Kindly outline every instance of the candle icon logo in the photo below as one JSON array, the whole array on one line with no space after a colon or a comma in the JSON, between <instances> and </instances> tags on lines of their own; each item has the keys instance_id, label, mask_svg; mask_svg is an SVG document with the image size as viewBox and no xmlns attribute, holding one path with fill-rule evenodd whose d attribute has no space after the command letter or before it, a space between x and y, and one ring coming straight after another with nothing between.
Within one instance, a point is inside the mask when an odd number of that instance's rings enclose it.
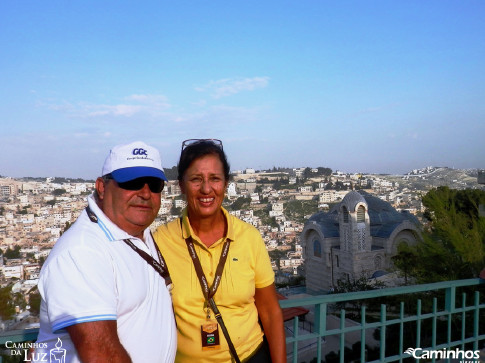
<instances>
[{"instance_id":1,"label":"candle icon logo","mask_svg":"<svg viewBox=\"0 0 485 363\"><path fill-rule=\"evenodd\" d=\"M58 337L58 341L55 345L55 348L51 349L50 352L50 362L53 363L65 363L66 351L67 350L62 348L62 341Z\"/></svg>"}]
</instances>

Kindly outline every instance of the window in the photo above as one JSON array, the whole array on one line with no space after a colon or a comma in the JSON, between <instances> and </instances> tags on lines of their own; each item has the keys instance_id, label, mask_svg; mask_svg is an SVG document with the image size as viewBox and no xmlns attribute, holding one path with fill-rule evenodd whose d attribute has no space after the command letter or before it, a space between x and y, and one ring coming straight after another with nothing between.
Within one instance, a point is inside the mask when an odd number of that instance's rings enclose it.
<instances>
[{"instance_id":1,"label":"window","mask_svg":"<svg viewBox=\"0 0 485 363\"><path fill-rule=\"evenodd\" d=\"M350 233L348 229L348 227L343 227L345 228L343 232L344 232L344 249L345 251L349 251L351 250L351 246Z\"/></svg>"},{"instance_id":2,"label":"window","mask_svg":"<svg viewBox=\"0 0 485 363\"><path fill-rule=\"evenodd\" d=\"M321 249L321 245L319 241L318 240L314 240L313 244L313 248L314 256L317 257L321 257L322 255Z\"/></svg>"},{"instance_id":3,"label":"window","mask_svg":"<svg viewBox=\"0 0 485 363\"><path fill-rule=\"evenodd\" d=\"M343 221L344 223L348 223L349 221L349 213L346 207L344 206L342 207L343 217Z\"/></svg>"},{"instance_id":4,"label":"window","mask_svg":"<svg viewBox=\"0 0 485 363\"><path fill-rule=\"evenodd\" d=\"M357 222L360 223L361 223L365 222L365 208L363 206L359 206L357 210Z\"/></svg>"},{"instance_id":5,"label":"window","mask_svg":"<svg viewBox=\"0 0 485 363\"><path fill-rule=\"evenodd\" d=\"M363 228L358 230L358 249L361 251L365 251L366 249L366 243L365 239L366 235L365 228Z\"/></svg>"}]
</instances>

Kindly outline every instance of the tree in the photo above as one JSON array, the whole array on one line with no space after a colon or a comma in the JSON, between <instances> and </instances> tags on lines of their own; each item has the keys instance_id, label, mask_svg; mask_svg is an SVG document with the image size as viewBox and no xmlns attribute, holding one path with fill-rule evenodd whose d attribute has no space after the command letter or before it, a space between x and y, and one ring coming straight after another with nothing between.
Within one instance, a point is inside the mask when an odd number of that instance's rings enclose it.
<instances>
[{"instance_id":1,"label":"tree","mask_svg":"<svg viewBox=\"0 0 485 363\"><path fill-rule=\"evenodd\" d=\"M284 204L285 211L285 215L299 222L303 222L306 215L310 215L318 212L318 201L316 200L303 201L299 200L291 200Z\"/></svg>"},{"instance_id":2,"label":"tree","mask_svg":"<svg viewBox=\"0 0 485 363\"><path fill-rule=\"evenodd\" d=\"M64 189L56 189L53 191L53 195L58 196L62 195L66 193L66 190Z\"/></svg>"},{"instance_id":3,"label":"tree","mask_svg":"<svg viewBox=\"0 0 485 363\"><path fill-rule=\"evenodd\" d=\"M335 186L335 190L339 191L342 190L347 190L348 188L348 186L344 184L344 183L340 181L336 181Z\"/></svg>"},{"instance_id":4,"label":"tree","mask_svg":"<svg viewBox=\"0 0 485 363\"><path fill-rule=\"evenodd\" d=\"M280 268L280 261L282 258L286 258L286 254L284 251L278 250L273 250L268 252L269 255L272 260L275 260L278 271Z\"/></svg>"},{"instance_id":5,"label":"tree","mask_svg":"<svg viewBox=\"0 0 485 363\"><path fill-rule=\"evenodd\" d=\"M429 191L422 199L423 204L426 208L424 215L428 222L423 233L423 242L418 244L414 249L415 257L415 268L413 272L419 282L432 282L471 278L477 277L485 265L485 218L479 216L479 205L485 203L485 192L476 189L456 190L445 187L439 187Z\"/></svg>"},{"instance_id":6,"label":"tree","mask_svg":"<svg viewBox=\"0 0 485 363\"><path fill-rule=\"evenodd\" d=\"M415 265L416 255L414 251L410 249L406 246L407 247L398 247L398 254L392 257L391 258L394 264L397 268L403 272L405 280L405 285L409 284L408 283L408 278L410 274L413 270Z\"/></svg>"},{"instance_id":7,"label":"tree","mask_svg":"<svg viewBox=\"0 0 485 363\"><path fill-rule=\"evenodd\" d=\"M40 310L41 298L39 291L35 287L35 291L29 291L29 300L30 312L35 315L37 316L40 314Z\"/></svg>"},{"instance_id":8,"label":"tree","mask_svg":"<svg viewBox=\"0 0 485 363\"><path fill-rule=\"evenodd\" d=\"M12 318L15 313L15 308L13 304L11 293L12 288L12 284L2 288L0 288L0 318L3 320L8 320Z\"/></svg>"},{"instance_id":9,"label":"tree","mask_svg":"<svg viewBox=\"0 0 485 363\"><path fill-rule=\"evenodd\" d=\"M278 178L273 184L273 189L277 190L286 189L290 187L288 178Z\"/></svg>"},{"instance_id":10,"label":"tree","mask_svg":"<svg viewBox=\"0 0 485 363\"><path fill-rule=\"evenodd\" d=\"M26 207L22 208L22 209L17 211L18 214L20 215L24 215L28 214L28 211Z\"/></svg>"},{"instance_id":11,"label":"tree","mask_svg":"<svg viewBox=\"0 0 485 363\"><path fill-rule=\"evenodd\" d=\"M69 221L66 221L64 228L61 232L61 236L63 234L70 228L71 224Z\"/></svg>"},{"instance_id":12,"label":"tree","mask_svg":"<svg viewBox=\"0 0 485 363\"><path fill-rule=\"evenodd\" d=\"M354 278L348 279L344 278L337 280L337 282L333 292L336 293L345 293L352 292L373 290L378 289L385 287L385 285L383 282L376 280L371 280L363 274L358 278ZM336 306L340 309L346 309L348 312L348 317L360 320L361 316L361 310L362 306L369 304L364 300L354 300L352 301L337 303Z\"/></svg>"},{"instance_id":13,"label":"tree","mask_svg":"<svg viewBox=\"0 0 485 363\"><path fill-rule=\"evenodd\" d=\"M303 179L305 180L312 177L312 169L310 167L306 167L303 172Z\"/></svg>"},{"instance_id":14,"label":"tree","mask_svg":"<svg viewBox=\"0 0 485 363\"><path fill-rule=\"evenodd\" d=\"M268 225L272 227L278 227L275 217L270 217L267 209L260 209L258 210L254 210L254 215L260 218L263 225Z\"/></svg>"},{"instance_id":15,"label":"tree","mask_svg":"<svg viewBox=\"0 0 485 363\"><path fill-rule=\"evenodd\" d=\"M178 171L176 166L174 166L170 168L164 168L164 173L168 180L177 180L178 175Z\"/></svg>"},{"instance_id":16,"label":"tree","mask_svg":"<svg viewBox=\"0 0 485 363\"><path fill-rule=\"evenodd\" d=\"M319 167L317 168L318 172L317 173L318 175L329 176L332 174L332 169L324 167Z\"/></svg>"},{"instance_id":17,"label":"tree","mask_svg":"<svg viewBox=\"0 0 485 363\"><path fill-rule=\"evenodd\" d=\"M182 209L183 208L177 207L174 205L176 204L172 205L170 212L171 215L181 215Z\"/></svg>"},{"instance_id":18,"label":"tree","mask_svg":"<svg viewBox=\"0 0 485 363\"><path fill-rule=\"evenodd\" d=\"M371 280L363 274L357 279L354 278L350 279L341 279L337 280L337 285L334 292L337 293L344 293L361 291L365 291L377 289L384 287L384 284L380 281L375 280Z\"/></svg>"},{"instance_id":19,"label":"tree","mask_svg":"<svg viewBox=\"0 0 485 363\"><path fill-rule=\"evenodd\" d=\"M8 259L17 259L21 257L20 251L21 247L19 245L15 245L12 250L9 246L7 249L4 254L4 257Z\"/></svg>"},{"instance_id":20,"label":"tree","mask_svg":"<svg viewBox=\"0 0 485 363\"><path fill-rule=\"evenodd\" d=\"M42 267L46 259L44 256L39 256L38 261L39 266Z\"/></svg>"},{"instance_id":21,"label":"tree","mask_svg":"<svg viewBox=\"0 0 485 363\"><path fill-rule=\"evenodd\" d=\"M250 205L251 199L248 197L238 197L240 198L236 199L230 207L230 210L238 210L243 209L246 207L248 208Z\"/></svg>"}]
</instances>

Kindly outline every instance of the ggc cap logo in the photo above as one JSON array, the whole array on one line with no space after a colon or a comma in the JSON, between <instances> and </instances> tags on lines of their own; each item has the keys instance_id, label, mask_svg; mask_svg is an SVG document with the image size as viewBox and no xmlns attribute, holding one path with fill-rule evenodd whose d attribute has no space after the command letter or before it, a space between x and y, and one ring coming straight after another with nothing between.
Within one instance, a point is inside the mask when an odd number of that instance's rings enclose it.
<instances>
[{"instance_id":1,"label":"ggc cap logo","mask_svg":"<svg viewBox=\"0 0 485 363\"><path fill-rule=\"evenodd\" d=\"M135 155L143 155L147 156L147 150L146 150L142 148L135 148L134 150L133 148L132 154Z\"/></svg>"}]
</instances>

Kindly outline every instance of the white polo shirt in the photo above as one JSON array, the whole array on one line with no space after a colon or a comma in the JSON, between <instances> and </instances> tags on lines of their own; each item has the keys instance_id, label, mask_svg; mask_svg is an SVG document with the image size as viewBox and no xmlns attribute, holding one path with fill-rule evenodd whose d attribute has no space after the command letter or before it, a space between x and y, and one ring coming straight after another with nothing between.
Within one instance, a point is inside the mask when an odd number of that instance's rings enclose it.
<instances>
[{"instance_id":1,"label":"white polo shirt","mask_svg":"<svg viewBox=\"0 0 485 363\"><path fill-rule=\"evenodd\" d=\"M80 362L68 332L64 328L74 324L104 320L116 320L120 341L134 362L174 362L176 350L176 329L171 298L164 281L157 271L122 240L129 239L138 247L158 260L157 254L149 229L145 230L144 237L146 244L141 240L127 234L108 219L95 203L93 196L88 196L88 205L98 219L97 223L91 221L86 211L83 211L77 220L58 240L42 268L38 285L41 296L40 328L37 346L46 347L35 351L51 354L52 350L66 349L66 362Z\"/></svg>"}]
</instances>

